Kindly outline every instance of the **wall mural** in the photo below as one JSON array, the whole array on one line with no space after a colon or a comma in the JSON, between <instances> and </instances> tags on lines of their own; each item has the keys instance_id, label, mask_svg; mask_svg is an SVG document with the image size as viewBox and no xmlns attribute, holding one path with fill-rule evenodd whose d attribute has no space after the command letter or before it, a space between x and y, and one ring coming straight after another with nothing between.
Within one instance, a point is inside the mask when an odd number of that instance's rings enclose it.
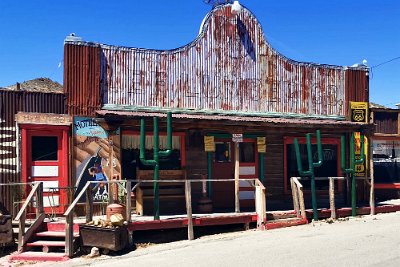
<instances>
[{"instance_id":1,"label":"wall mural","mask_svg":"<svg viewBox=\"0 0 400 267\"><path fill-rule=\"evenodd\" d=\"M81 117L75 117L73 126L74 136L74 155L75 177L75 185L77 188L77 195L88 181L110 181L112 172L116 178L121 173L120 158L120 131L118 130L111 135L104 130L93 118ZM95 202L104 202L108 201L108 185L105 183L99 183L92 188L93 198ZM112 164L110 161L111 149L112 148L113 157ZM81 201L85 200L84 196ZM110 171L112 167L114 171Z\"/></svg>"}]
</instances>

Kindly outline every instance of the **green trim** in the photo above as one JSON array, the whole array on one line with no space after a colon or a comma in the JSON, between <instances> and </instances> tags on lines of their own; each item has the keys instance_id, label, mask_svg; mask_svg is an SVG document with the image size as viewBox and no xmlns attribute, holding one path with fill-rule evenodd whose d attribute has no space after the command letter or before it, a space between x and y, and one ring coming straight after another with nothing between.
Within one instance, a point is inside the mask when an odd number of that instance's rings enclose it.
<instances>
[{"instance_id":1,"label":"green trim","mask_svg":"<svg viewBox=\"0 0 400 267\"><path fill-rule=\"evenodd\" d=\"M333 115L329 116L292 113L270 112L245 112L241 111L211 110L200 110L180 108L171 108L149 107L142 107L126 105L106 104L102 106L102 110L126 111L145 112L158 112L165 113L169 112L186 114L209 115L225 115L247 117L259 117L282 118L294 118L317 119L347 120L345 116Z\"/></svg>"},{"instance_id":2,"label":"green trim","mask_svg":"<svg viewBox=\"0 0 400 267\"><path fill-rule=\"evenodd\" d=\"M259 169L259 178L262 184L264 184L265 177L264 170L264 153L260 153L258 154L259 156L259 163L258 161Z\"/></svg>"}]
</instances>

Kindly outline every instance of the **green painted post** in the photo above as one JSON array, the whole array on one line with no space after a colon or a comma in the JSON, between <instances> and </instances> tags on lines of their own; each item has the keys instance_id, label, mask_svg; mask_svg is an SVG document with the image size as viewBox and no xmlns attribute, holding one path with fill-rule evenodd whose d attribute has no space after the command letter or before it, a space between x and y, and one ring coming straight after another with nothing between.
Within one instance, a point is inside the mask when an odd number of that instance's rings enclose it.
<instances>
[{"instance_id":1,"label":"green painted post","mask_svg":"<svg viewBox=\"0 0 400 267\"><path fill-rule=\"evenodd\" d=\"M154 210L154 220L160 220L159 203L159 182L158 184L159 176L159 157L168 157L172 152L172 115L169 111L167 114L167 149L163 151L159 151L159 137L158 118L156 117L153 118L153 160L145 160L145 135L146 137L145 128L145 120L142 118L140 122L140 157L141 163L145 165L154 167L153 186L153 190L154 198L153 202Z\"/></svg>"},{"instance_id":2,"label":"green painted post","mask_svg":"<svg viewBox=\"0 0 400 267\"><path fill-rule=\"evenodd\" d=\"M259 153L259 177L262 184L264 184L264 178L265 180L264 171L264 153Z\"/></svg>"},{"instance_id":3,"label":"green painted post","mask_svg":"<svg viewBox=\"0 0 400 267\"><path fill-rule=\"evenodd\" d=\"M300 152L299 146L297 138L294 139L294 142L298 171L301 176L309 176L311 185L312 202L313 212L313 219L318 221L318 212L316 196L315 179L314 168L321 166L323 162L322 151L322 146L321 141L320 130L316 130L317 142L317 152L318 162L313 162L312 148L311 139L311 133L306 134L307 147L308 171L303 171Z\"/></svg>"},{"instance_id":4,"label":"green painted post","mask_svg":"<svg viewBox=\"0 0 400 267\"><path fill-rule=\"evenodd\" d=\"M352 216L356 216L357 215L356 210L356 184L355 169L355 165L359 164L363 164L364 160L365 160L364 145L364 135L362 132L360 135L360 159L358 160L355 159L355 153L354 149L355 145L355 140L354 133L351 134L350 145L350 168L346 168L345 165L345 138L343 135L341 138L341 166L342 172L343 172L350 176L352 188L351 187L352 211Z\"/></svg>"},{"instance_id":5,"label":"green painted post","mask_svg":"<svg viewBox=\"0 0 400 267\"><path fill-rule=\"evenodd\" d=\"M212 152L207 152L207 174L208 180L211 180L212 178ZM208 196L211 200L212 198L212 185L211 181L208 181Z\"/></svg>"}]
</instances>

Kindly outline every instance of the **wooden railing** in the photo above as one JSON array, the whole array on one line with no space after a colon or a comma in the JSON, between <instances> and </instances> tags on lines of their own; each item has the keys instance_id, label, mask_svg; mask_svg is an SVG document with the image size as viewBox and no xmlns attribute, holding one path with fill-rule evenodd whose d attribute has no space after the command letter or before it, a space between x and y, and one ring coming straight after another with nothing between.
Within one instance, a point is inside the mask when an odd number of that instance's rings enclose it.
<instances>
[{"instance_id":1,"label":"wooden railing","mask_svg":"<svg viewBox=\"0 0 400 267\"><path fill-rule=\"evenodd\" d=\"M74 218L73 216L75 207L79 202L85 193L86 195L85 205L86 207L86 222L89 222L93 220L93 207L92 184L102 183L112 185L107 187L109 191L109 203L113 203L115 197L112 192L118 192L117 188L118 184L125 184L126 216L127 221L130 222L131 220L131 197L130 193L141 183L139 182L131 189L132 181L130 180L116 180L114 181L88 181L71 204L64 214L66 218L66 225L65 229L66 233L66 238L65 251L67 256L72 257L74 252L73 245L74 239L73 234L73 230Z\"/></svg>"},{"instance_id":2,"label":"wooden railing","mask_svg":"<svg viewBox=\"0 0 400 267\"><path fill-rule=\"evenodd\" d=\"M303 187L299 180L309 180L309 177L291 177L290 181L291 183L293 201L294 209L298 217L306 219L306 216L304 202ZM329 198L331 214L330 218L336 219L335 195L335 185L334 180L345 180L347 177L315 177L315 181L320 181L329 180Z\"/></svg>"},{"instance_id":3,"label":"wooden railing","mask_svg":"<svg viewBox=\"0 0 400 267\"><path fill-rule=\"evenodd\" d=\"M30 184L34 185L33 186L30 192L18 213L14 219L19 222L18 246L18 251L21 252L24 250L24 247L27 242L40 226L44 220L45 216L43 204L43 182L34 182ZM26 213L29 205L33 199L36 194L36 218L33 224L25 231Z\"/></svg>"},{"instance_id":4,"label":"wooden railing","mask_svg":"<svg viewBox=\"0 0 400 267\"><path fill-rule=\"evenodd\" d=\"M72 257L74 252L73 249L73 212L75 207L84 194L86 194L86 222L93 220L93 201L91 184L102 183L112 184L119 183L125 183L126 201L126 218L129 223L131 220L131 202L130 193L135 190L142 183L152 183L156 180L120 180L118 181L111 181L105 182L91 181L87 182L64 214L66 218L66 248L65 246L66 255ZM264 230L266 229L266 195L265 188L261 182L256 178L251 179L239 179L242 181L250 181L254 182L255 190L255 203L257 219L257 229ZM189 180L158 180L159 183L184 183L185 187L185 192L186 210L188 222L188 240L194 240L192 211L192 202L191 198L192 194L191 185L193 183L203 183L204 179L191 179ZM235 182L235 179L206 179L210 182ZM132 182L136 182L135 187L131 188Z\"/></svg>"},{"instance_id":5,"label":"wooden railing","mask_svg":"<svg viewBox=\"0 0 400 267\"><path fill-rule=\"evenodd\" d=\"M296 213L298 218L301 218L306 219L306 215L305 208L304 200L303 187L299 180L300 177L291 177L290 180L291 184L292 194L294 209Z\"/></svg>"}]
</instances>

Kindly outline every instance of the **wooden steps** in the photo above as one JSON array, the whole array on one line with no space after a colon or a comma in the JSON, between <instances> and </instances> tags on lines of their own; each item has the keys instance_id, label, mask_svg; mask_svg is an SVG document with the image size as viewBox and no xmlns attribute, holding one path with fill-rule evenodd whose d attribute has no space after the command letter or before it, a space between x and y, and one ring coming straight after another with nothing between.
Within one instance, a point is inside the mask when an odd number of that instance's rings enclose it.
<instances>
[{"instance_id":1,"label":"wooden steps","mask_svg":"<svg viewBox=\"0 0 400 267\"><path fill-rule=\"evenodd\" d=\"M65 222L43 222L36 232L32 236L28 241L23 248L23 252L11 256L9 260L16 261L63 261L69 259L65 253L65 246L66 242L65 237L66 236L65 229ZM79 225L74 225L73 234L75 241L79 236Z\"/></svg>"},{"instance_id":2,"label":"wooden steps","mask_svg":"<svg viewBox=\"0 0 400 267\"><path fill-rule=\"evenodd\" d=\"M46 253L42 252L30 251L26 251L28 252L23 252L19 254L14 254L10 256L9 260L12 261L55 261L53 262L60 261L64 261L69 260L69 257L64 254L66 253L58 252L52 252Z\"/></svg>"}]
</instances>

